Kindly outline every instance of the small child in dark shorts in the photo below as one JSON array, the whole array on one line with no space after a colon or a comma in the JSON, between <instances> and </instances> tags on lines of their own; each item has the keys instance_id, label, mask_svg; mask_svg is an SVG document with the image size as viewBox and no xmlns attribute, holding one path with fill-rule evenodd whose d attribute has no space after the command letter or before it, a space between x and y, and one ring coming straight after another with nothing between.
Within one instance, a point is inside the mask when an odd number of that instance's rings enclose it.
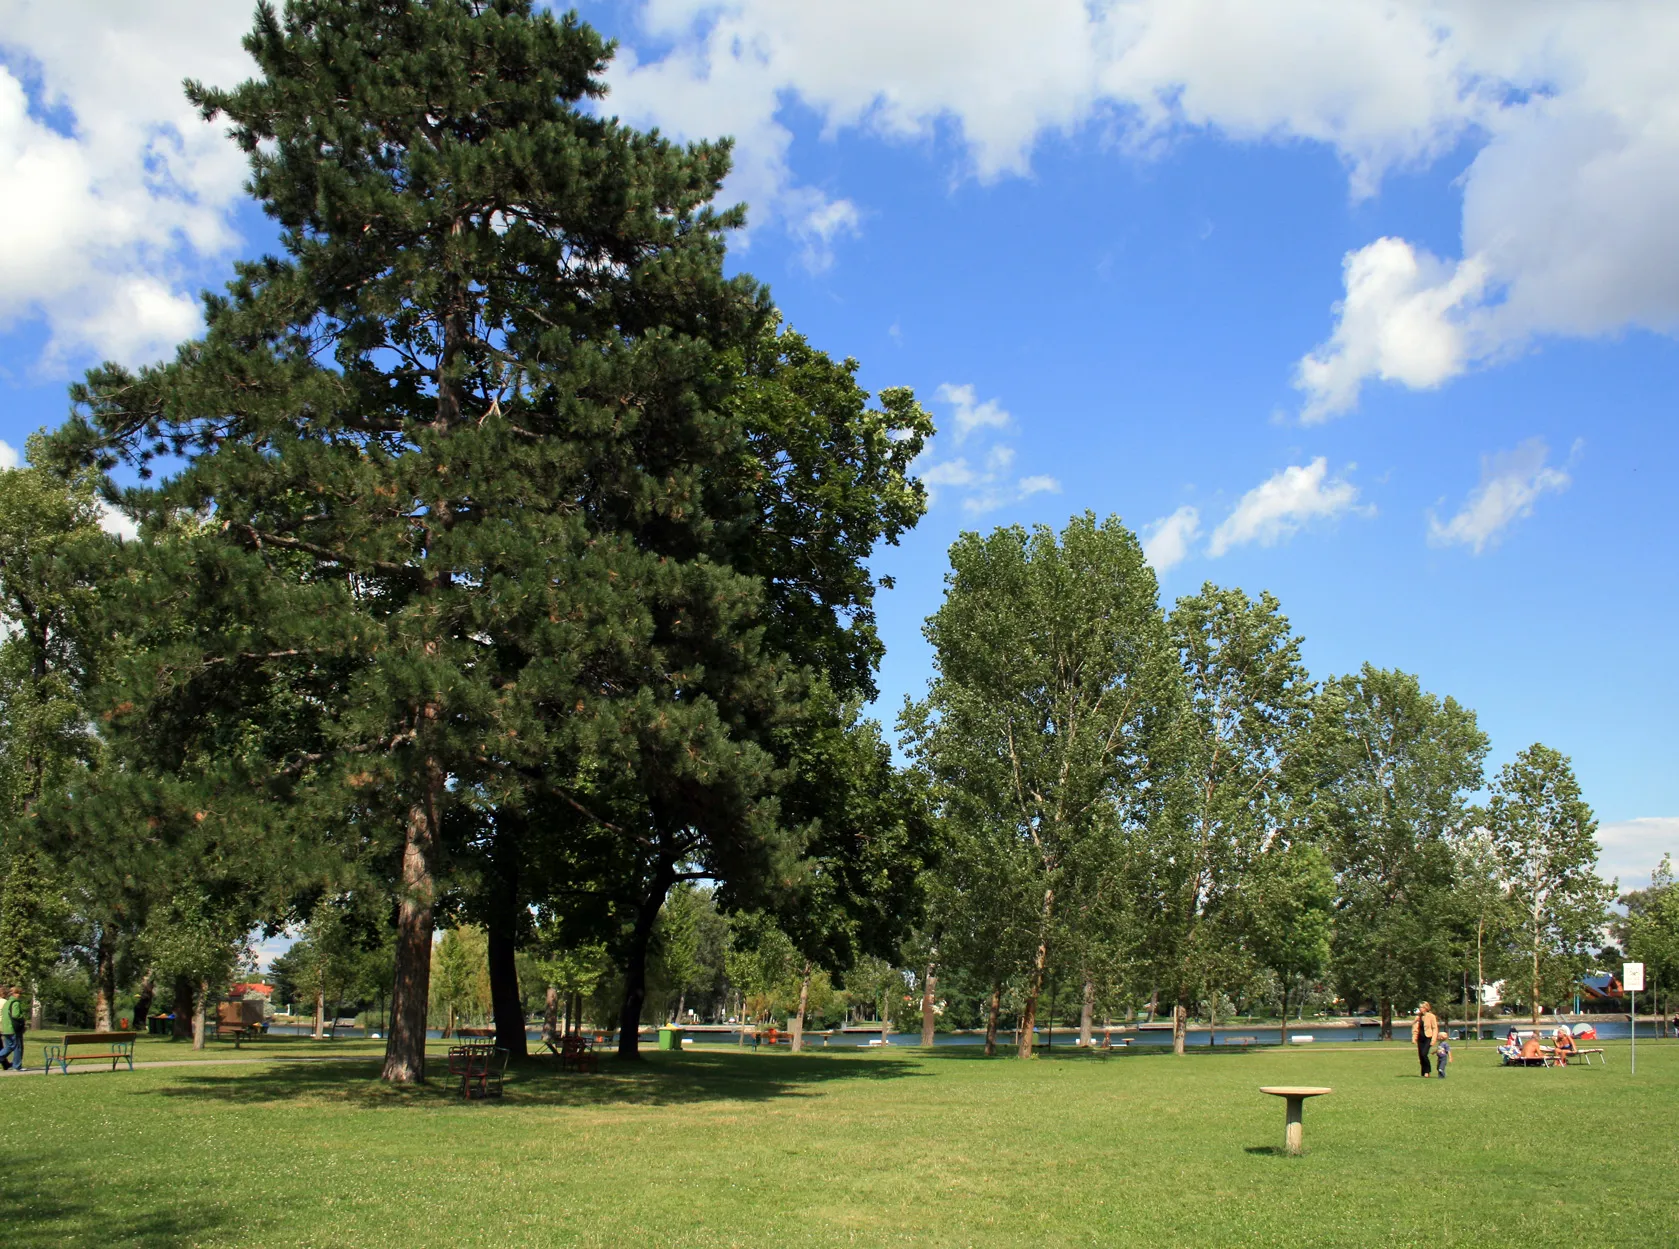
<instances>
[{"instance_id":1,"label":"small child in dark shorts","mask_svg":"<svg viewBox=\"0 0 1679 1249\"><path fill-rule=\"evenodd\" d=\"M1443 1026L1439 1033L1436 1052L1437 1058L1437 1078L1444 1079L1447 1075L1447 1065L1451 1060L1450 1034Z\"/></svg>"}]
</instances>

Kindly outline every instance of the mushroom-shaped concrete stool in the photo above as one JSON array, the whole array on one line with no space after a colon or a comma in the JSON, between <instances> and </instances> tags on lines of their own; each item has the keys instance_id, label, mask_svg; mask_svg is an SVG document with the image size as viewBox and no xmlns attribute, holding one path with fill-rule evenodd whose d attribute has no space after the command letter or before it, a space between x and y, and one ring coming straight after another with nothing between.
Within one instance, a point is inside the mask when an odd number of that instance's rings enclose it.
<instances>
[{"instance_id":1,"label":"mushroom-shaped concrete stool","mask_svg":"<svg viewBox=\"0 0 1679 1249\"><path fill-rule=\"evenodd\" d=\"M1285 1148L1287 1154L1298 1157L1303 1151L1302 1107L1306 1098L1330 1094L1334 1090L1326 1087L1284 1086L1262 1086L1260 1092L1286 1098L1286 1115Z\"/></svg>"}]
</instances>

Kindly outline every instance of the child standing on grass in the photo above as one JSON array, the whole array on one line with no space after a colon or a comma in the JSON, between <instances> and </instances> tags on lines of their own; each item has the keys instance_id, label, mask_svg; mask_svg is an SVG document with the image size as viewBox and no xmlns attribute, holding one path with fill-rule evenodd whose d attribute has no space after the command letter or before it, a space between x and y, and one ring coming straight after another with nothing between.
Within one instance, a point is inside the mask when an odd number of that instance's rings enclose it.
<instances>
[{"instance_id":1,"label":"child standing on grass","mask_svg":"<svg viewBox=\"0 0 1679 1249\"><path fill-rule=\"evenodd\" d=\"M1450 1035L1448 1030L1442 1027L1439 1032L1436 1054L1437 1060L1437 1078L1444 1079L1447 1075L1447 1065L1451 1059Z\"/></svg>"}]
</instances>

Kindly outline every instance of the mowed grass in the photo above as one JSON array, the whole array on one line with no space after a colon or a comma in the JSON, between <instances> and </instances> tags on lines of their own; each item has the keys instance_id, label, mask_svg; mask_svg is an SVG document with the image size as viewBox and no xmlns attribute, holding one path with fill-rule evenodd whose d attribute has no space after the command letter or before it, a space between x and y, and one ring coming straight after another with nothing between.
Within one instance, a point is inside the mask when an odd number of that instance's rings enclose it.
<instances>
[{"instance_id":1,"label":"mowed grass","mask_svg":"<svg viewBox=\"0 0 1679 1249\"><path fill-rule=\"evenodd\" d=\"M383 1088L368 1061L163 1069L0 1080L0 1238L6 1245L818 1245L841 1244L1670 1245L1678 1242L1679 1043L1643 1043L1633 1077L1625 1043L1611 1043L1608 1068L1524 1071L1499 1068L1491 1043L1459 1051L1447 1081L1418 1079L1411 1047L1370 1045L1212 1053L1084 1055L1064 1051L1027 1063L957 1050L791 1054L698 1050L577 1076L537 1060L513 1072L502 1101L464 1103L440 1080L419 1091ZM1305 1158L1282 1156L1283 1108L1259 1084L1329 1084L1335 1093L1307 1104Z\"/></svg>"}]
</instances>

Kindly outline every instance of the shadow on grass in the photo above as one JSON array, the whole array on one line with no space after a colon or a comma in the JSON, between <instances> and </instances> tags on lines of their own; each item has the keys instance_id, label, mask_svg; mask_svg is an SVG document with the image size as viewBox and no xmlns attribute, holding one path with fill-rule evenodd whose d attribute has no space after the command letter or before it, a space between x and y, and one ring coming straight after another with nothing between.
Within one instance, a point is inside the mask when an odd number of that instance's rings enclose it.
<instances>
[{"instance_id":1,"label":"shadow on grass","mask_svg":"<svg viewBox=\"0 0 1679 1249\"><path fill-rule=\"evenodd\" d=\"M1049 1047L1039 1044L1033 1058L1038 1061L1070 1061L1099 1064L1111 1061L1131 1061L1148 1058L1177 1057L1200 1059L1232 1057L1247 1053L1277 1052L1281 1047L1269 1046L1217 1048L1191 1047L1181 1056L1174 1055L1170 1046L1118 1047L1108 1051L1097 1048L1083 1048L1070 1045ZM918 1058L939 1061L988 1061L982 1046L944 1046L931 1049L913 1049ZM990 1057L990 1061L1015 1060L1016 1050L1013 1044L999 1045L996 1054Z\"/></svg>"},{"instance_id":2,"label":"shadow on grass","mask_svg":"<svg viewBox=\"0 0 1679 1249\"><path fill-rule=\"evenodd\" d=\"M133 1094L245 1104L308 1101L365 1107L466 1104L492 1112L495 1106L598 1107L612 1105L664 1106L719 1101L760 1101L805 1094L832 1082L896 1080L920 1075L915 1062L878 1057L859 1060L818 1055L776 1056L768 1061L751 1055L689 1053L651 1057L632 1063L604 1057L596 1073L561 1072L557 1059L535 1056L509 1066L503 1098L465 1103L442 1058L428 1057L428 1082L420 1086L384 1085L365 1061L284 1064L236 1074L179 1068L170 1084Z\"/></svg>"},{"instance_id":3,"label":"shadow on grass","mask_svg":"<svg viewBox=\"0 0 1679 1249\"><path fill-rule=\"evenodd\" d=\"M165 1247L213 1241L230 1231L228 1211L170 1194L167 1208L144 1209L138 1193L126 1192L108 1176L94 1177L86 1173L87 1158L70 1151L9 1156L0 1173L0 1241L8 1246L129 1245ZM145 1195L157 1201L155 1191Z\"/></svg>"}]
</instances>

